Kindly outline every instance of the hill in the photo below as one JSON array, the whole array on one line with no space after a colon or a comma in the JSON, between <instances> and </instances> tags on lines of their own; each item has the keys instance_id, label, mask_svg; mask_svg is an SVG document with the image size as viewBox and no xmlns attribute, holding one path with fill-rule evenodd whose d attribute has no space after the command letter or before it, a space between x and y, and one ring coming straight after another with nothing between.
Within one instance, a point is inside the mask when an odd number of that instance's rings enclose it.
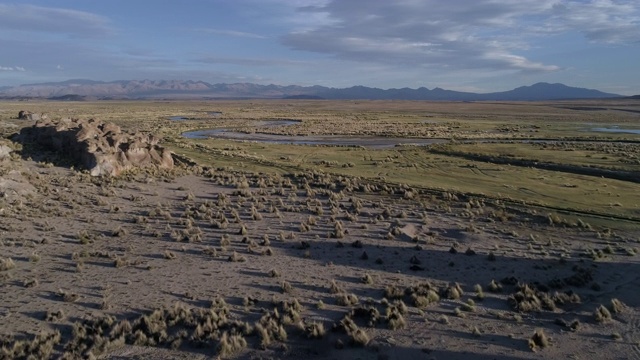
<instances>
[{"instance_id":1,"label":"hill","mask_svg":"<svg viewBox=\"0 0 640 360\"><path fill-rule=\"evenodd\" d=\"M73 100L85 97L94 97L100 99L129 98L133 99L148 98L275 98L298 99L330 99L417 100L468 101L498 101L505 100L532 101L570 99L588 99L621 97L620 95L602 92L597 90L573 87L562 84L538 83L503 92L483 93L460 92L438 88L430 89L424 87L416 88L384 89L361 86L355 86L347 88L332 88L320 86L272 85L262 85L249 83L219 84L210 84L204 81L158 80L125 80L108 82L77 79L63 82L34 84L0 88L0 97L5 99L19 97Z\"/></svg>"}]
</instances>

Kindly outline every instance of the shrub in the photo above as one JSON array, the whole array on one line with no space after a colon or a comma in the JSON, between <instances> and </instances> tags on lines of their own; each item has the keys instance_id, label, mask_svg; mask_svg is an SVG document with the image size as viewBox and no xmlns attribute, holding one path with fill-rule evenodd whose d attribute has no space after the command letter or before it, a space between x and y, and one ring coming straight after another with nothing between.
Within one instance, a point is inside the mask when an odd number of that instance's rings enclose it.
<instances>
[{"instance_id":1,"label":"shrub","mask_svg":"<svg viewBox=\"0 0 640 360\"><path fill-rule=\"evenodd\" d=\"M218 347L219 354L222 356L227 357L243 349L247 346L247 343L243 336L238 334L230 335L226 332L224 332L220 340Z\"/></svg>"},{"instance_id":2,"label":"shrub","mask_svg":"<svg viewBox=\"0 0 640 360\"><path fill-rule=\"evenodd\" d=\"M283 293L291 293L293 289L292 285L288 282L287 281L283 281L281 284L281 289Z\"/></svg>"},{"instance_id":3,"label":"shrub","mask_svg":"<svg viewBox=\"0 0 640 360\"><path fill-rule=\"evenodd\" d=\"M356 295L352 294L348 294L342 293L338 295L336 299L337 304L341 306L352 306L357 305L359 301Z\"/></svg>"},{"instance_id":4,"label":"shrub","mask_svg":"<svg viewBox=\"0 0 640 360\"><path fill-rule=\"evenodd\" d=\"M358 328L350 334L352 343L356 346L366 346L369 342L370 340L367 334L364 330Z\"/></svg>"},{"instance_id":5,"label":"shrub","mask_svg":"<svg viewBox=\"0 0 640 360\"><path fill-rule=\"evenodd\" d=\"M612 298L614 299L611 299L611 312L613 312L615 314L622 313L625 307L625 306L621 301L616 298Z\"/></svg>"},{"instance_id":6,"label":"shrub","mask_svg":"<svg viewBox=\"0 0 640 360\"><path fill-rule=\"evenodd\" d=\"M279 277L281 276L280 272L275 269L271 269L268 273L268 276L273 277Z\"/></svg>"},{"instance_id":7,"label":"shrub","mask_svg":"<svg viewBox=\"0 0 640 360\"><path fill-rule=\"evenodd\" d=\"M234 252L229 256L228 261L233 262L245 262L246 260L246 258L244 256L238 255L236 251L232 251Z\"/></svg>"},{"instance_id":8,"label":"shrub","mask_svg":"<svg viewBox=\"0 0 640 360\"><path fill-rule=\"evenodd\" d=\"M534 351L538 348L544 348L549 346L549 340L548 338L542 329L537 329L529 340L528 343L530 349Z\"/></svg>"},{"instance_id":9,"label":"shrub","mask_svg":"<svg viewBox=\"0 0 640 360\"><path fill-rule=\"evenodd\" d=\"M371 284L373 283L373 279L370 274L367 273L366 272L362 278L362 282L366 284Z\"/></svg>"},{"instance_id":10,"label":"shrub","mask_svg":"<svg viewBox=\"0 0 640 360\"><path fill-rule=\"evenodd\" d=\"M609 321L613 318L610 312L605 306L601 305L594 311L594 317L596 321L596 322L601 323Z\"/></svg>"},{"instance_id":11,"label":"shrub","mask_svg":"<svg viewBox=\"0 0 640 360\"><path fill-rule=\"evenodd\" d=\"M0 271L6 271L15 268L15 262L10 258L0 258Z\"/></svg>"}]
</instances>

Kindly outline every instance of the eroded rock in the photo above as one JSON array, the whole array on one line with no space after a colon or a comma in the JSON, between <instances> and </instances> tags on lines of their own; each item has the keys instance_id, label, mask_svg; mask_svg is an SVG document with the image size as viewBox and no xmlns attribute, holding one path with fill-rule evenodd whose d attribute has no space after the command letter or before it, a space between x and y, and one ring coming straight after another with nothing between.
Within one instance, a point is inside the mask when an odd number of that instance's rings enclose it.
<instances>
[{"instance_id":1,"label":"eroded rock","mask_svg":"<svg viewBox=\"0 0 640 360\"><path fill-rule=\"evenodd\" d=\"M171 169L174 164L171 152L158 145L158 138L150 134L136 133L132 134L122 131L120 127L112 123L104 123L94 119L66 119L56 120L42 119L31 127L23 128L17 140L25 144L30 144L42 147L68 157L77 164L89 170L92 176L98 176L107 175L116 176L127 170L145 167L153 167Z\"/></svg>"},{"instance_id":2,"label":"eroded rock","mask_svg":"<svg viewBox=\"0 0 640 360\"><path fill-rule=\"evenodd\" d=\"M12 149L8 146L1 143L0 144L0 161L10 158L10 155L12 151Z\"/></svg>"},{"instance_id":3,"label":"eroded rock","mask_svg":"<svg viewBox=\"0 0 640 360\"><path fill-rule=\"evenodd\" d=\"M18 115L18 119L23 120L37 121L42 120L47 120L48 118L49 117L45 114L39 113L34 113L27 111L21 110Z\"/></svg>"}]
</instances>

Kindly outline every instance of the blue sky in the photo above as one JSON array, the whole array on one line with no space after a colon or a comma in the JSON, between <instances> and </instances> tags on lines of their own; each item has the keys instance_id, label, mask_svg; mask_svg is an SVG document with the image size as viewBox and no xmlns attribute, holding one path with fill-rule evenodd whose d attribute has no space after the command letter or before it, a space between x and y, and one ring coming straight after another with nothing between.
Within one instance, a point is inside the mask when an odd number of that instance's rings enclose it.
<instances>
[{"instance_id":1,"label":"blue sky","mask_svg":"<svg viewBox=\"0 0 640 360\"><path fill-rule=\"evenodd\" d=\"M348 86L361 85L384 88L425 87L480 92L500 91L541 81L557 82L627 95L640 94L640 0L249 0L109 0L101 1L71 0L23 1L5 2L0 0L0 86L57 81L80 78L93 80L162 79L201 80L213 83L251 82L260 84Z\"/></svg>"}]
</instances>

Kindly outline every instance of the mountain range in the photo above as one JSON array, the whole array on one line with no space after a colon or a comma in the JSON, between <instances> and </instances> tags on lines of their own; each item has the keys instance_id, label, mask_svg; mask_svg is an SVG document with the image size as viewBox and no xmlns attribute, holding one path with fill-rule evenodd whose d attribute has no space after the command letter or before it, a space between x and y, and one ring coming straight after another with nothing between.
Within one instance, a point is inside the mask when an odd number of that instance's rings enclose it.
<instances>
[{"instance_id":1,"label":"mountain range","mask_svg":"<svg viewBox=\"0 0 640 360\"><path fill-rule=\"evenodd\" d=\"M60 82L23 85L11 87L0 87L0 98L8 99L41 98L57 100L132 99L162 98L167 99L206 99L216 98L239 99L248 98L327 99L416 100L469 101L533 101L571 99L589 99L622 97L622 95L607 93L592 89L572 87L563 84L537 83L530 86L524 86L508 91L488 93L478 93L454 91L437 88L431 90L424 87L416 88L384 89L361 86L355 86L347 88L333 88L321 86L273 85L262 85L249 83L211 84L203 81L159 80L128 80L107 82L79 79Z\"/></svg>"}]
</instances>

